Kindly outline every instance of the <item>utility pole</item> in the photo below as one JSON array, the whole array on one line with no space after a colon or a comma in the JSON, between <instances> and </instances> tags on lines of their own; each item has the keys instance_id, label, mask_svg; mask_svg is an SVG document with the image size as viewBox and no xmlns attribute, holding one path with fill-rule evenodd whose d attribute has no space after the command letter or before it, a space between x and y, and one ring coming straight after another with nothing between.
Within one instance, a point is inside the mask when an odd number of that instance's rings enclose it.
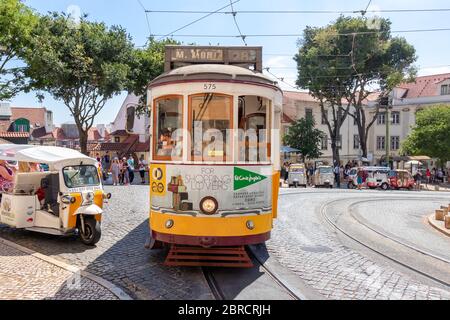
<instances>
[{"instance_id":1,"label":"utility pole","mask_svg":"<svg viewBox=\"0 0 450 320\"><path fill-rule=\"evenodd\" d=\"M386 127L385 144L385 160L387 164L387 166L389 166L390 160L390 109L392 108L391 104L392 102L389 96L385 96L380 98L379 103L380 107L385 109L385 123Z\"/></svg>"}]
</instances>

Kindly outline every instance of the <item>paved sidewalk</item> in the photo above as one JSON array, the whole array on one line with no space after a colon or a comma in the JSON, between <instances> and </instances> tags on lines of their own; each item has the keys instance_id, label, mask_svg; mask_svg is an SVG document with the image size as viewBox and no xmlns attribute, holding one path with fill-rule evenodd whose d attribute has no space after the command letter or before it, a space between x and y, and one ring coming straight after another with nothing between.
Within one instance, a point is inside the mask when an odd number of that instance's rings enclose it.
<instances>
[{"instance_id":1,"label":"paved sidewalk","mask_svg":"<svg viewBox=\"0 0 450 320\"><path fill-rule=\"evenodd\" d=\"M0 300L110 300L114 300L119 299L112 292L99 284L83 276L78 272L72 272L54 264L47 262L7 244L0 240Z\"/></svg>"}]
</instances>

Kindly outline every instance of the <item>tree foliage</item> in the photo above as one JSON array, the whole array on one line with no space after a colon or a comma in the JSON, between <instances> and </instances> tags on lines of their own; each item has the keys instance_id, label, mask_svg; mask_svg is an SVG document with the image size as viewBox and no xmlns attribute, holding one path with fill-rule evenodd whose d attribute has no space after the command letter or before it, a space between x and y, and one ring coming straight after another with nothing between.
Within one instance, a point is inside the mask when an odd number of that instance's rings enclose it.
<instances>
[{"instance_id":1,"label":"tree foliage","mask_svg":"<svg viewBox=\"0 0 450 320\"><path fill-rule=\"evenodd\" d=\"M324 136L324 133L318 129L315 128L315 121L313 117L307 117L305 118L301 118L297 120L290 126L287 134L283 138L283 143L293 148L300 150L304 161L307 159L314 159L319 158L322 154L320 150L320 146L321 140Z\"/></svg>"},{"instance_id":2,"label":"tree foliage","mask_svg":"<svg viewBox=\"0 0 450 320\"><path fill-rule=\"evenodd\" d=\"M306 89L324 105L332 109L333 120L331 126L330 134L334 140L339 135L340 127L347 116L351 116L357 123L363 157L367 156L367 145L368 131L373 124L379 111L377 106L369 119L363 107L366 100L373 91L378 87L380 96L387 93L400 83L414 77L416 71L412 64L416 59L415 50L404 38L392 37L390 32L391 24L388 19L381 18L377 19L377 30L372 29L372 25L365 17L347 17L341 16L334 22L327 26L319 28L307 27L304 31L304 37L299 41L300 51L295 57L298 67L298 76L297 85ZM325 106L322 111L327 111Z\"/></svg>"},{"instance_id":3,"label":"tree foliage","mask_svg":"<svg viewBox=\"0 0 450 320\"><path fill-rule=\"evenodd\" d=\"M71 17L61 13L54 13L41 17L31 45L26 55L27 68L26 73L32 80L33 88L49 92L55 99L63 102L73 117L80 134L80 145L82 153L87 153L87 138L89 129L93 126L95 118L109 99L125 90L130 80L131 72L130 64L134 57L134 49L131 39L124 29L119 26L107 27L104 23L92 22L88 21L84 15L77 25Z\"/></svg>"},{"instance_id":4,"label":"tree foliage","mask_svg":"<svg viewBox=\"0 0 450 320\"><path fill-rule=\"evenodd\" d=\"M176 45L180 43L172 39L166 39L159 41L151 37L146 47L137 49L133 52L134 58L131 64L131 68L130 81L128 86L128 90L137 96L141 97L137 112L141 114L147 110L147 90L149 82L164 72L165 50L165 45Z\"/></svg>"},{"instance_id":5,"label":"tree foliage","mask_svg":"<svg viewBox=\"0 0 450 320\"><path fill-rule=\"evenodd\" d=\"M450 161L450 105L439 105L432 107L428 107L418 112L416 118L416 124L408 138L402 143L402 153L413 155L426 155L435 158L440 159L442 163Z\"/></svg>"},{"instance_id":6,"label":"tree foliage","mask_svg":"<svg viewBox=\"0 0 450 320\"><path fill-rule=\"evenodd\" d=\"M29 45L32 38L32 34L38 19L34 12L27 7L19 0L2 0L0 3L0 100L8 100L12 98L19 92L25 89L28 83L24 73L24 65L20 61L24 56L25 50Z\"/></svg>"}]
</instances>

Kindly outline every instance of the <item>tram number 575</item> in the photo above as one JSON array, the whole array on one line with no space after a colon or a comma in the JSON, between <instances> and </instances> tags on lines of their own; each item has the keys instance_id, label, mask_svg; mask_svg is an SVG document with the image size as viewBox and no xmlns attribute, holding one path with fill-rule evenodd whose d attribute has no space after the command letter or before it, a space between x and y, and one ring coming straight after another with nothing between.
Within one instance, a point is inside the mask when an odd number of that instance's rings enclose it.
<instances>
[{"instance_id":1,"label":"tram number 575","mask_svg":"<svg viewBox=\"0 0 450 320\"><path fill-rule=\"evenodd\" d=\"M216 90L217 88L216 84L210 83L205 83L204 86L204 90Z\"/></svg>"}]
</instances>

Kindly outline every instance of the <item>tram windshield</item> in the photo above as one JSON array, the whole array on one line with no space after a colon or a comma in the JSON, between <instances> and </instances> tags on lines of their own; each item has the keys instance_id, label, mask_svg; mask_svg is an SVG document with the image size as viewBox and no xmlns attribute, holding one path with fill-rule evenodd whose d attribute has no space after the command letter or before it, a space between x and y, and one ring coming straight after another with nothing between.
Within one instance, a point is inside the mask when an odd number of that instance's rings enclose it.
<instances>
[{"instance_id":1,"label":"tram windshield","mask_svg":"<svg viewBox=\"0 0 450 320\"><path fill-rule=\"evenodd\" d=\"M230 137L232 126L232 96L230 96L208 93L206 94L195 95L190 97L189 111L191 127L191 160L198 161L231 161L231 141Z\"/></svg>"}]
</instances>

